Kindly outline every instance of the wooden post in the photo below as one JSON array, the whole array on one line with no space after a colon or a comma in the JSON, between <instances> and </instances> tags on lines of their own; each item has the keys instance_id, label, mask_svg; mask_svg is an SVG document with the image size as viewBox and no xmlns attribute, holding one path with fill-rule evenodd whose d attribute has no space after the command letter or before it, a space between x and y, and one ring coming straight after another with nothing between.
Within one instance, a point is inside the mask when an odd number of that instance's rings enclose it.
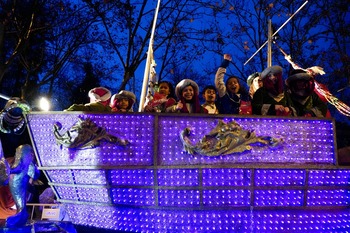
<instances>
[{"instance_id":1,"label":"wooden post","mask_svg":"<svg viewBox=\"0 0 350 233\"><path fill-rule=\"evenodd\" d=\"M268 41L267 58L267 67L271 67L272 63L272 25L271 18L268 22Z\"/></svg>"}]
</instances>

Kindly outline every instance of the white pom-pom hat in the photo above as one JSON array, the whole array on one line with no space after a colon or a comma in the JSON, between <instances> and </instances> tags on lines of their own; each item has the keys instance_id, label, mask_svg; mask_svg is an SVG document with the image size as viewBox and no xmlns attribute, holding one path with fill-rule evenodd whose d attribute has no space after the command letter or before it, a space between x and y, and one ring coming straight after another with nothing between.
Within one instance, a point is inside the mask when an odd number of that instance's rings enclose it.
<instances>
[{"instance_id":1,"label":"white pom-pom hat","mask_svg":"<svg viewBox=\"0 0 350 233\"><path fill-rule=\"evenodd\" d=\"M90 102L102 102L109 101L111 97L111 93L107 88L101 87L98 87L91 89L88 94L89 98L90 98Z\"/></svg>"}]
</instances>

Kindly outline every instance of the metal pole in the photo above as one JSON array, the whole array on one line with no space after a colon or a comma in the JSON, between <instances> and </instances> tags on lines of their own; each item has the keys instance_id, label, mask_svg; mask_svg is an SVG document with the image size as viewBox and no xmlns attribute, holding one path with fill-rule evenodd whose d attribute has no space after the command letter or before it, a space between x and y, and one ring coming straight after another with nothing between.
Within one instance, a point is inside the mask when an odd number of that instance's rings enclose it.
<instances>
[{"instance_id":1,"label":"metal pole","mask_svg":"<svg viewBox=\"0 0 350 233\"><path fill-rule=\"evenodd\" d=\"M0 93L0 98L7 100L8 100L11 98L8 96Z\"/></svg>"},{"instance_id":2,"label":"metal pole","mask_svg":"<svg viewBox=\"0 0 350 233\"><path fill-rule=\"evenodd\" d=\"M267 67L271 67L272 65L272 25L271 18L268 22L268 42L267 59Z\"/></svg>"},{"instance_id":3,"label":"metal pole","mask_svg":"<svg viewBox=\"0 0 350 233\"><path fill-rule=\"evenodd\" d=\"M140 100L139 107L138 111L141 112L143 111L146 95L147 90L147 86L149 79L149 75L151 62L151 58L153 58L153 45L155 28L158 14L160 4L160 0L158 0L158 1L154 17L151 35L150 40L150 42L147 54L146 65L145 69L143 82L141 95ZM151 54L152 52L152 56Z\"/></svg>"},{"instance_id":4,"label":"metal pole","mask_svg":"<svg viewBox=\"0 0 350 233\"><path fill-rule=\"evenodd\" d=\"M272 37L276 35L292 18L308 3L308 1L304 1L306 2L300 7L299 8L288 20L287 18L287 21L281 26L280 27L272 36ZM248 60L243 64L246 65L262 48L268 43L268 39Z\"/></svg>"}]
</instances>

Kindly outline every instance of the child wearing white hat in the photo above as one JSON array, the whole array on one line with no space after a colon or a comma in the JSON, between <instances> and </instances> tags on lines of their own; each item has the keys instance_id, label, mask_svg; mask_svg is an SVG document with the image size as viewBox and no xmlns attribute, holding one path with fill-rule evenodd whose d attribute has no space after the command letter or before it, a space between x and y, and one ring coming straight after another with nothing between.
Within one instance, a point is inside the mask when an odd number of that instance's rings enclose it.
<instances>
[{"instance_id":1,"label":"child wearing white hat","mask_svg":"<svg viewBox=\"0 0 350 233\"><path fill-rule=\"evenodd\" d=\"M206 109L200 105L199 96L199 88L197 84L197 83L190 79L184 79L178 83L175 89L175 93L177 97L179 100L179 102L170 107L168 107L166 111L169 112L190 113L208 113L207 109Z\"/></svg>"},{"instance_id":2,"label":"child wearing white hat","mask_svg":"<svg viewBox=\"0 0 350 233\"><path fill-rule=\"evenodd\" d=\"M110 106L112 110L112 112L133 112L133 104L134 104L136 100L136 96L132 92L124 90L123 90L118 93L119 94L114 94L111 99L110 104Z\"/></svg>"}]
</instances>

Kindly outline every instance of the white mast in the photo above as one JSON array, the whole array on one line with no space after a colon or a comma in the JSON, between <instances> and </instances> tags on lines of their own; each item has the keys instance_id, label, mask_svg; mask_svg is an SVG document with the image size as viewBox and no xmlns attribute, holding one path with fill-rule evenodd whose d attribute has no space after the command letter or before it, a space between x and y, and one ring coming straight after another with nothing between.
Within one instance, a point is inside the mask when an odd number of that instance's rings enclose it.
<instances>
[{"instance_id":1,"label":"white mast","mask_svg":"<svg viewBox=\"0 0 350 233\"><path fill-rule=\"evenodd\" d=\"M287 21L283 23L277 31L272 34L271 38L277 34L293 17L309 2L307 1L305 1L303 5L300 7L299 8L294 14L287 19ZM262 49L269 41L269 39L252 55L244 64L245 65Z\"/></svg>"},{"instance_id":2,"label":"white mast","mask_svg":"<svg viewBox=\"0 0 350 233\"><path fill-rule=\"evenodd\" d=\"M159 8L160 4L160 0L158 0L158 1L154 17L151 35L150 40L150 42L147 54L146 64L145 69L143 82L141 95L140 100L139 107L138 111L141 112L143 111L146 95L147 89L147 85L150 79L151 74L152 76L152 71L150 72L152 65L152 70L156 65L153 55L153 49L154 35L156 24Z\"/></svg>"},{"instance_id":3,"label":"white mast","mask_svg":"<svg viewBox=\"0 0 350 233\"><path fill-rule=\"evenodd\" d=\"M272 65L272 25L271 18L268 22L268 44L267 61L267 67L271 67Z\"/></svg>"}]
</instances>

